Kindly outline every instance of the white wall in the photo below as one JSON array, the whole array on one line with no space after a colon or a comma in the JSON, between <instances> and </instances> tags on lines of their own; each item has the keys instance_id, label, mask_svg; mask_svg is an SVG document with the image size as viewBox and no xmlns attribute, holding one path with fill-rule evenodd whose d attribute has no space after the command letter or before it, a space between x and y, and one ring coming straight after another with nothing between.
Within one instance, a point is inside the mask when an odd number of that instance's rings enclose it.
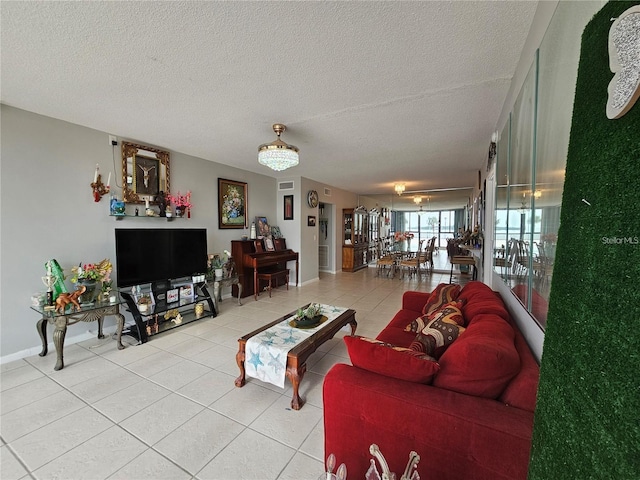
<instances>
[{"instance_id":1,"label":"white wall","mask_svg":"<svg viewBox=\"0 0 640 480\"><path fill-rule=\"evenodd\" d=\"M307 178L301 178L302 190L302 215L300 224L302 230L303 248L307 262L305 266L305 272L309 275L304 279L318 278L319 266L318 251L320 230L318 221L320 217L319 208L310 208L306 201L308 191L312 189L318 191L319 203L330 204L334 207L331 211L330 226L329 232L333 234L333 244L335 252L331 252L329 257L334 260L334 264L330 266L330 271L341 272L342 266L343 225L342 220L342 210L346 208L354 208L365 198L356 194L326 185ZM316 216L316 227L308 227L307 216ZM325 195L325 188L329 189L331 195ZM312 262L310 258L315 254Z\"/></svg>"},{"instance_id":2,"label":"white wall","mask_svg":"<svg viewBox=\"0 0 640 480\"><path fill-rule=\"evenodd\" d=\"M37 313L29 308L31 294L45 290L40 278L45 274L44 263L54 257L66 271L79 262L94 262L109 257L115 264L114 228L207 228L209 252L219 252L230 247L230 241L248 233L248 230L218 230L217 178L221 177L248 183L248 214L250 219L257 215L276 218L276 182L273 178L171 151L171 188L173 192L191 190L193 207L191 219L177 219L170 223L160 218L127 218L117 222L109 216L108 197L97 203L93 201L90 185L95 167L98 162L104 179L112 172L111 186L116 176L121 185L120 142L113 152L106 133L6 106L0 105L2 131L0 193L0 356L3 362L40 351L40 339L36 331ZM66 344L73 342L73 338L96 330L95 322L68 327ZM105 326L114 325L113 318L106 318ZM125 139L145 144L144 139Z\"/></svg>"}]
</instances>

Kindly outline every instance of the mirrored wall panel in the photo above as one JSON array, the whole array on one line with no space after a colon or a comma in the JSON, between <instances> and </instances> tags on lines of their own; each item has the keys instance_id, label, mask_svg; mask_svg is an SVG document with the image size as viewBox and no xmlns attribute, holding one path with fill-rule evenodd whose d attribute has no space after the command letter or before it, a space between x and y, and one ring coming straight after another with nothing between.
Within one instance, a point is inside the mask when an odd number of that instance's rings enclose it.
<instances>
[{"instance_id":1,"label":"mirrored wall panel","mask_svg":"<svg viewBox=\"0 0 640 480\"><path fill-rule=\"evenodd\" d=\"M497 147L494 272L510 287L512 292L529 311L543 329L546 325L549 295L552 282L567 154L582 30L591 17L601 6L601 2L560 2L530 69L507 122L502 128Z\"/></svg>"}]
</instances>

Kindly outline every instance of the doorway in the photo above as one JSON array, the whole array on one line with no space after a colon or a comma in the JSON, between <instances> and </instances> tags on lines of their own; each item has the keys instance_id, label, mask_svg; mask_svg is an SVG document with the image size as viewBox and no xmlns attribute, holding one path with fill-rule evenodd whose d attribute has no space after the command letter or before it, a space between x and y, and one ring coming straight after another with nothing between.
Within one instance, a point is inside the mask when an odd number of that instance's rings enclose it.
<instances>
[{"instance_id":1,"label":"doorway","mask_svg":"<svg viewBox=\"0 0 640 480\"><path fill-rule=\"evenodd\" d=\"M334 211L334 205L326 203L319 203L319 220L318 263L319 271L335 273L333 267L334 263L334 258L335 250L334 246L335 242L334 228L335 224Z\"/></svg>"}]
</instances>

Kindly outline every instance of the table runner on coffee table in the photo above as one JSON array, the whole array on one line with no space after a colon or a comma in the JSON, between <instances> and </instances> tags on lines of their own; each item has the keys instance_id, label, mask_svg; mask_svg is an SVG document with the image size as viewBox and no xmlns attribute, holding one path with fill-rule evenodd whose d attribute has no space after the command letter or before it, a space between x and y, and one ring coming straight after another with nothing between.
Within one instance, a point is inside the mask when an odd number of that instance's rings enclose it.
<instances>
[{"instance_id":1,"label":"table runner on coffee table","mask_svg":"<svg viewBox=\"0 0 640 480\"><path fill-rule=\"evenodd\" d=\"M247 375L275 385L284 388L287 357L287 353L300 342L313 335L349 309L322 304L322 315L328 319L316 327L303 329L290 326L290 322L296 317L291 316L270 328L248 339L246 343L245 371Z\"/></svg>"}]
</instances>

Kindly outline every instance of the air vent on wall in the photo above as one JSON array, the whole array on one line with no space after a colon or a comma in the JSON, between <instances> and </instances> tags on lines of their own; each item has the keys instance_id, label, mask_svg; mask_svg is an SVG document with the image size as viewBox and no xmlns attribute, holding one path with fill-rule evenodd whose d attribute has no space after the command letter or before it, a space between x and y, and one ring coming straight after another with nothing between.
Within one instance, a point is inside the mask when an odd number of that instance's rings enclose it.
<instances>
[{"instance_id":1,"label":"air vent on wall","mask_svg":"<svg viewBox=\"0 0 640 480\"><path fill-rule=\"evenodd\" d=\"M324 187L324 195L327 196L331 196L331 189L326 187Z\"/></svg>"},{"instance_id":2,"label":"air vent on wall","mask_svg":"<svg viewBox=\"0 0 640 480\"><path fill-rule=\"evenodd\" d=\"M287 181L283 182L279 182L278 185L278 190L282 191L283 190L293 190L294 188L294 182L292 181Z\"/></svg>"}]
</instances>

